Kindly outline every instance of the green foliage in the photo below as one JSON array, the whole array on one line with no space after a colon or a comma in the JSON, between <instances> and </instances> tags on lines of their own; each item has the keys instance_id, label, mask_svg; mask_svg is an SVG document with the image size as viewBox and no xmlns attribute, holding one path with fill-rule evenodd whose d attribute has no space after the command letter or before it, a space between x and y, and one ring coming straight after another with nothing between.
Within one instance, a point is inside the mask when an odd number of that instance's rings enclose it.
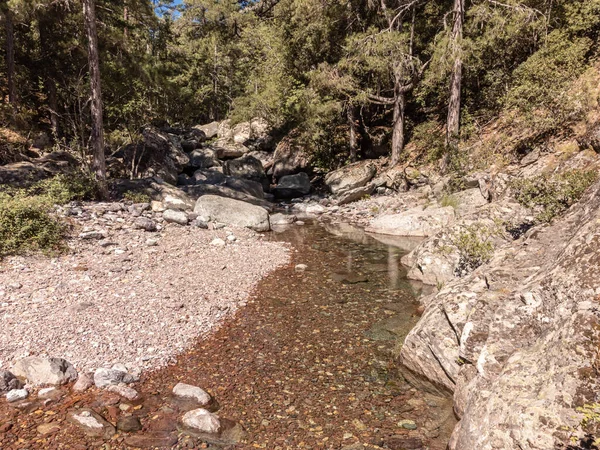
<instances>
[{"instance_id":1,"label":"green foliage","mask_svg":"<svg viewBox=\"0 0 600 450\"><path fill-rule=\"evenodd\" d=\"M63 225L50 213L51 205L47 198L38 196L30 197L20 195L12 196L0 192L0 258L7 255L39 250L44 251L59 250L65 229Z\"/></svg>"},{"instance_id":2,"label":"green foliage","mask_svg":"<svg viewBox=\"0 0 600 450\"><path fill-rule=\"evenodd\" d=\"M142 203L148 203L152 200L151 199L149 195L141 192L132 191L128 191L123 194L123 198L135 204Z\"/></svg>"},{"instance_id":3,"label":"green foliage","mask_svg":"<svg viewBox=\"0 0 600 450\"><path fill-rule=\"evenodd\" d=\"M459 252L459 263L456 270L457 276L462 276L470 272L489 261L493 255L494 251L493 237L498 236L501 232L499 228L495 226L490 226L480 223L476 223L464 227L454 236L452 242Z\"/></svg>"},{"instance_id":4,"label":"green foliage","mask_svg":"<svg viewBox=\"0 0 600 450\"><path fill-rule=\"evenodd\" d=\"M443 207L447 207L449 206L455 209L459 206L459 200L454 196L446 194L442 197L440 201L440 205Z\"/></svg>"},{"instance_id":5,"label":"green foliage","mask_svg":"<svg viewBox=\"0 0 600 450\"><path fill-rule=\"evenodd\" d=\"M548 223L561 214L580 199L589 186L597 180L599 174L595 171L572 170L558 175L541 175L525 180L517 180L511 185L516 200L525 207L532 208L536 214L536 222Z\"/></svg>"},{"instance_id":6,"label":"green foliage","mask_svg":"<svg viewBox=\"0 0 600 450\"><path fill-rule=\"evenodd\" d=\"M26 191L27 195L42 197L54 204L62 205L72 201L93 200L97 199L99 191L98 186L93 176L82 173L74 173L70 174L60 174L54 177L38 182Z\"/></svg>"},{"instance_id":7,"label":"green foliage","mask_svg":"<svg viewBox=\"0 0 600 450\"><path fill-rule=\"evenodd\" d=\"M445 149L444 134L441 125L436 120L427 120L415 126L412 131L411 139L416 148L418 153L424 155L425 162L431 162L436 161L444 155Z\"/></svg>"}]
</instances>

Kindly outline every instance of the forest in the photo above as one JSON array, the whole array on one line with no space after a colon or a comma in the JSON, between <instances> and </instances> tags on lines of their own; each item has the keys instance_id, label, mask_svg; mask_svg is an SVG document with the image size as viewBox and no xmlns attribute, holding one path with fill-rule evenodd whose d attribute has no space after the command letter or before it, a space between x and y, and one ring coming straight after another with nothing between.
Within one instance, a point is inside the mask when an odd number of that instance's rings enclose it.
<instances>
[{"instance_id":1,"label":"forest","mask_svg":"<svg viewBox=\"0 0 600 450\"><path fill-rule=\"evenodd\" d=\"M4 99L0 113L1 124L30 134L44 129L56 146L88 152L105 148L110 153L135 140L142 125L187 126L228 118L237 123L257 116L267 120L281 136L291 133L309 151L317 165L329 169L360 158L389 155L391 164L410 158L450 165L489 123L501 117L505 128L527 129L527 144L563 129L586 114L588 89L573 90L573 81L581 78L597 59L600 24L600 0L263 0L259 1L159 0L3 0L0 7L5 33L0 37L5 60L0 73L0 90ZM99 98L90 95L90 81L95 79L91 53L97 53ZM98 42L90 40L91 26Z\"/></svg>"}]
</instances>

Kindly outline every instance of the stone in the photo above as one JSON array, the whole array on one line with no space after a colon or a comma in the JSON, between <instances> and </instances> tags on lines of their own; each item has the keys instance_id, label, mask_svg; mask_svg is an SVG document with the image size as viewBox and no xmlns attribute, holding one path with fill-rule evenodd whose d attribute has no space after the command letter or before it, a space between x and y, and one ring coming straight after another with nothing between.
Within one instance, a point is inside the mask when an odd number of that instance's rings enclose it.
<instances>
[{"instance_id":1,"label":"stone","mask_svg":"<svg viewBox=\"0 0 600 450\"><path fill-rule=\"evenodd\" d=\"M116 369L98 368L94 373L94 383L97 388L105 388L112 385L117 385L125 381L127 376L128 375L126 371Z\"/></svg>"},{"instance_id":2,"label":"stone","mask_svg":"<svg viewBox=\"0 0 600 450\"><path fill-rule=\"evenodd\" d=\"M61 395L59 390L54 387L50 387L48 388L44 388L39 390L38 393L38 398L42 399L55 398L60 396Z\"/></svg>"},{"instance_id":3,"label":"stone","mask_svg":"<svg viewBox=\"0 0 600 450\"><path fill-rule=\"evenodd\" d=\"M297 218L294 214L290 214L277 213L275 214L270 215L270 222L272 226L283 225L290 225L296 222Z\"/></svg>"},{"instance_id":4,"label":"stone","mask_svg":"<svg viewBox=\"0 0 600 450\"><path fill-rule=\"evenodd\" d=\"M374 219L366 229L367 232L401 236L409 236L426 237L434 234L455 221L455 213L452 207L448 206L446 207L432 207L424 209L421 207L416 207L399 214L383 215Z\"/></svg>"},{"instance_id":5,"label":"stone","mask_svg":"<svg viewBox=\"0 0 600 450\"><path fill-rule=\"evenodd\" d=\"M141 430L142 426L140 421L137 417L130 415L124 416L118 419L116 427L117 427L117 430L125 432L135 432Z\"/></svg>"},{"instance_id":6,"label":"stone","mask_svg":"<svg viewBox=\"0 0 600 450\"><path fill-rule=\"evenodd\" d=\"M214 121L207 124L194 126L193 129L202 131L207 139L212 139L216 137L217 137L220 122Z\"/></svg>"},{"instance_id":7,"label":"stone","mask_svg":"<svg viewBox=\"0 0 600 450\"><path fill-rule=\"evenodd\" d=\"M25 389L14 389L7 392L6 395L7 402L11 403L26 399L29 396L29 392Z\"/></svg>"},{"instance_id":8,"label":"stone","mask_svg":"<svg viewBox=\"0 0 600 450\"><path fill-rule=\"evenodd\" d=\"M207 392L200 388L195 386L182 383L178 383L173 389L173 394L177 397L191 399L198 403L200 406L204 406L208 405L211 401L211 396Z\"/></svg>"},{"instance_id":9,"label":"stone","mask_svg":"<svg viewBox=\"0 0 600 450\"><path fill-rule=\"evenodd\" d=\"M146 432L145 433L129 436L125 439L125 443L129 446L135 448L150 448L152 449L157 448L162 449L171 448L177 444L178 438L176 434L161 432L158 433Z\"/></svg>"},{"instance_id":10,"label":"stone","mask_svg":"<svg viewBox=\"0 0 600 450\"><path fill-rule=\"evenodd\" d=\"M167 194L163 196L162 203L164 208L168 210L189 211L193 210L194 203L188 196L183 193L176 196L171 194Z\"/></svg>"},{"instance_id":11,"label":"stone","mask_svg":"<svg viewBox=\"0 0 600 450\"><path fill-rule=\"evenodd\" d=\"M268 190L269 184L261 161L249 155L244 155L243 157L225 161L223 165L223 173L226 175L251 180L255 181L261 184L264 188Z\"/></svg>"},{"instance_id":12,"label":"stone","mask_svg":"<svg viewBox=\"0 0 600 450\"><path fill-rule=\"evenodd\" d=\"M417 428L417 426L414 421L407 419L403 419L405 420L401 420L398 424L399 427L409 430L416 430Z\"/></svg>"},{"instance_id":13,"label":"stone","mask_svg":"<svg viewBox=\"0 0 600 450\"><path fill-rule=\"evenodd\" d=\"M345 205L356 201L364 199L371 195L375 189L375 184L370 183L365 186L359 187L352 189L344 191L340 193L336 203L339 206Z\"/></svg>"},{"instance_id":14,"label":"stone","mask_svg":"<svg viewBox=\"0 0 600 450\"><path fill-rule=\"evenodd\" d=\"M104 239L107 237L106 232L102 231L86 231L88 232L83 232L79 234L79 238L86 240L99 240Z\"/></svg>"},{"instance_id":15,"label":"stone","mask_svg":"<svg viewBox=\"0 0 600 450\"><path fill-rule=\"evenodd\" d=\"M27 379L31 384L38 385L62 385L76 380L78 376L77 372L73 366L66 360L59 358L44 358L32 356L17 361L13 366L12 371L17 377L21 377Z\"/></svg>"},{"instance_id":16,"label":"stone","mask_svg":"<svg viewBox=\"0 0 600 450\"><path fill-rule=\"evenodd\" d=\"M113 392L126 399L132 401L136 400L140 397L136 390L121 383L117 385L110 385L106 388L109 392Z\"/></svg>"},{"instance_id":17,"label":"stone","mask_svg":"<svg viewBox=\"0 0 600 450\"><path fill-rule=\"evenodd\" d=\"M149 232L153 232L157 230L157 226L155 222L152 220L148 218L144 217L137 217L134 222L134 227L140 229L142 229Z\"/></svg>"},{"instance_id":18,"label":"stone","mask_svg":"<svg viewBox=\"0 0 600 450\"><path fill-rule=\"evenodd\" d=\"M8 371L4 370L0 370L0 393L7 392L11 390L19 389L22 387L22 383L15 377L15 375Z\"/></svg>"},{"instance_id":19,"label":"stone","mask_svg":"<svg viewBox=\"0 0 600 450\"><path fill-rule=\"evenodd\" d=\"M205 222L217 222L232 226L243 227L249 228L255 231L261 232L270 230L269 214L267 210L261 207L236 200L212 195L206 195L199 198L193 211L198 214L198 218Z\"/></svg>"},{"instance_id":20,"label":"stone","mask_svg":"<svg viewBox=\"0 0 600 450\"><path fill-rule=\"evenodd\" d=\"M327 174L324 181L332 194L337 194L357 188L365 186L376 175L377 170L374 164L369 161L361 161L331 172Z\"/></svg>"},{"instance_id":21,"label":"stone","mask_svg":"<svg viewBox=\"0 0 600 450\"><path fill-rule=\"evenodd\" d=\"M175 223L181 225L187 225L189 220L187 215L184 211L168 209L163 212L163 219L168 223Z\"/></svg>"},{"instance_id":22,"label":"stone","mask_svg":"<svg viewBox=\"0 0 600 450\"><path fill-rule=\"evenodd\" d=\"M241 157L245 154L249 152L249 149L244 145L240 143L235 143L223 142L217 141L214 145L216 152L217 156L220 160L233 159Z\"/></svg>"},{"instance_id":23,"label":"stone","mask_svg":"<svg viewBox=\"0 0 600 450\"><path fill-rule=\"evenodd\" d=\"M310 168L310 158L304 147L300 142L300 134L297 130L293 130L279 142L273 155L272 172L273 178L277 180L284 176L306 171Z\"/></svg>"},{"instance_id":24,"label":"stone","mask_svg":"<svg viewBox=\"0 0 600 450\"><path fill-rule=\"evenodd\" d=\"M295 267L295 271L300 272L306 271L308 267L306 264L297 264Z\"/></svg>"},{"instance_id":25,"label":"stone","mask_svg":"<svg viewBox=\"0 0 600 450\"><path fill-rule=\"evenodd\" d=\"M280 178L277 185L272 190L272 191L276 198L284 199L301 197L310 193L311 185L309 176L304 171L293 175L287 175Z\"/></svg>"},{"instance_id":26,"label":"stone","mask_svg":"<svg viewBox=\"0 0 600 450\"><path fill-rule=\"evenodd\" d=\"M256 181L238 178L236 177L227 177L225 181L225 186L237 191L241 192L246 194L260 199L264 199L264 194L263 185Z\"/></svg>"},{"instance_id":27,"label":"stone","mask_svg":"<svg viewBox=\"0 0 600 450\"><path fill-rule=\"evenodd\" d=\"M203 408L199 408L188 412L183 416L182 421L184 425L197 432L215 434L220 431L221 424L218 416Z\"/></svg>"},{"instance_id":28,"label":"stone","mask_svg":"<svg viewBox=\"0 0 600 450\"><path fill-rule=\"evenodd\" d=\"M80 410L70 411L67 415L68 420L83 430L86 435L93 437L100 437L104 439L110 439L116 432L114 426L108 422L100 415L90 409L82 409Z\"/></svg>"},{"instance_id":29,"label":"stone","mask_svg":"<svg viewBox=\"0 0 600 450\"><path fill-rule=\"evenodd\" d=\"M215 150L210 148L204 148L192 151L189 155L190 160L189 163L190 167L197 169L207 169L213 167L220 166L221 164L218 158Z\"/></svg>"},{"instance_id":30,"label":"stone","mask_svg":"<svg viewBox=\"0 0 600 450\"><path fill-rule=\"evenodd\" d=\"M217 170L214 168L209 169L202 169L195 171L193 175L193 179L196 184L219 184L224 182L226 177L221 170Z\"/></svg>"},{"instance_id":31,"label":"stone","mask_svg":"<svg viewBox=\"0 0 600 450\"><path fill-rule=\"evenodd\" d=\"M73 386L73 390L76 392L84 392L86 391L94 385L94 382L93 377L88 374L84 373L80 374L76 382Z\"/></svg>"},{"instance_id":32,"label":"stone","mask_svg":"<svg viewBox=\"0 0 600 450\"><path fill-rule=\"evenodd\" d=\"M43 436L58 432L60 429L60 425L57 423L45 423L39 425L36 430L37 430L38 434L43 435Z\"/></svg>"},{"instance_id":33,"label":"stone","mask_svg":"<svg viewBox=\"0 0 600 450\"><path fill-rule=\"evenodd\" d=\"M454 193L452 196L457 204L455 211L461 216L472 214L479 208L487 204L488 203L487 199L483 196L479 187Z\"/></svg>"}]
</instances>

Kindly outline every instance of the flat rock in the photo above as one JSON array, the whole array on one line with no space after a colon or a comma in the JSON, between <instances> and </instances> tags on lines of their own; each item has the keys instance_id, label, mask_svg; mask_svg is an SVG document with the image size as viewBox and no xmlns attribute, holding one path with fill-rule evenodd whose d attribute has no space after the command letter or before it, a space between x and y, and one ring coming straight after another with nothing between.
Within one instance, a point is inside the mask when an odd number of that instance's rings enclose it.
<instances>
[{"instance_id":1,"label":"flat rock","mask_svg":"<svg viewBox=\"0 0 600 450\"><path fill-rule=\"evenodd\" d=\"M107 391L115 393L124 398L131 401L135 400L139 398L138 392L134 389L123 384L116 385L111 385L107 387Z\"/></svg>"},{"instance_id":2,"label":"flat rock","mask_svg":"<svg viewBox=\"0 0 600 450\"><path fill-rule=\"evenodd\" d=\"M178 210L168 209L163 212L163 218L166 222L171 223L175 223L181 225L187 225L189 220L188 216L185 211Z\"/></svg>"},{"instance_id":3,"label":"flat rock","mask_svg":"<svg viewBox=\"0 0 600 450\"><path fill-rule=\"evenodd\" d=\"M425 209L421 207L416 207L399 214L384 215L374 219L366 229L367 232L401 236L429 237L455 221L455 213L453 208L449 206L447 207L433 207Z\"/></svg>"},{"instance_id":4,"label":"flat rock","mask_svg":"<svg viewBox=\"0 0 600 450\"><path fill-rule=\"evenodd\" d=\"M114 426L108 422L101 416L95 412L89 409L82 409L80 410L72 411L68 413L67 418L70 422L82 429L88 436L95 437L101 437L104 439L110 439L116 432Z\"/></svg>"},{"instance_id":5,"label":"flat rock","mask_svg":"<svg viewBox=\"0 0 600 450\"><path fill-rule=\"evenodd\" d=\"M184 425L197 432L213 434L219 433L221 425L218 416L203 408L199 408L188 412L183 416L182 421Z\"/></svg>"},{"instance_id":6,"label":"flat rock","mask_svg":"<svg viewBox=\"0 0 600 450\"><path fill-rule=\"evenodd\" d=\"M16 376L24 378L34 385L61 385L76 380L78 375L74 367L66 360L59 358L44 358L32 356L17 361L11 370Z\"/></svg>"},{"instance_id":7,"label":"flat rock","mask_svg":"<svg viewBox=\"0 0 600 450\"><path fill-rule=\"evenodd\" d=\"M7 401L10 403L26 399L29 395L29 392L25 389L14 389L7 392L6 397Z\"/></svg>"},{"instance_id":8,"label":"flat rock","mask_svg":"<svg viewBox=\"0 0 600 450\"><path fill-rule=\"evenodd\" d=\"M46 435L54 433L60 430L60 425L56 423L43 423L45 424L40 424L37 428L37 432L41 435Z\"/></svg>"},{"instance_id":9,"label":"flat rock","mask_svg":"<svg viewBox=\"0 0 600 450\"><path fill-rule=\"evenodd\" d=\"M125 442L128 446L136 448L170 448L178 443L178 438L176 434L170 433L145 433L129 436L125 440Z\"/></svg>"},{"instance_id":10,"label":"flat rock","mask_svg":"<svg viewBox=\"0 0 600 450\"><path fill-rule=\"evenodd\" d=\"M124 416L120 418L117 422L117 430L125 432L133 432L141 430L142 426L139 418L129 415L131 416Z\"/></svg>"},{"instance_id":11,"label":"flat rock","mask_svg":"<svg viewBox=\"0 0 600 450\"><path fill-rule=\"evenodd\" d=\"M377 170L374 164L369 161L363 161L352 164L331 172L326 176L324 181L326 185L333 194L340 194L340 193L364 186L375 176Z\"/></svg>"},{"instance_id":12,"label":"flat rock","mask_svg":"<svg viewBox=\"0 0 600 450\"><path fill-rule=\"evenodd\" d=\"M127 372L125 371L116 369L98 368L94 374L94 384L99 388L105 388L111 385L117 385L125 380L127 376Z\"/></svg>"}]
</instances>

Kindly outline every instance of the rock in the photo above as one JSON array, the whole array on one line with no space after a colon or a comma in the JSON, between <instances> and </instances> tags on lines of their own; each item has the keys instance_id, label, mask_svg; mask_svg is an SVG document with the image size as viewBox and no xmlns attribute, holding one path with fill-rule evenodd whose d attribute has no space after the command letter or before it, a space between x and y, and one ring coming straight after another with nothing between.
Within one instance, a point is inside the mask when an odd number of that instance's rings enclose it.
<instances>
[{"instance_id":1,"label":"rock","mask_svg":"<svg viewBox=\"0 0 600 450\"><path fill-rule=\"evenodd\" d=\"M401 420L398 424L399 427L409 430L416 430L417 428L417 426L414 421L406 419L405 420Z\"/></svg>"},{"instance_id":2,"label":"rock","mask_svg":"<svg viewBox=\"0 0 600 450\"><path fill-rule=\"evenodd\" d=\"M340 449L342 450L365 450L365 446L364 445L360 443L357 443L355 444L344 446Z\"/></svg>"},{"instance_id":3,"label":"rock","mask_svg":"<svg viewBox=\"0 0 600 450\"><path fill-rule=\"evenodd\" d=\"M249 152L248 148L242 144L230 143L221 141L217 141L214 145L217 157L221 160L233 159L241 157L245 154Z\"/></svg>"},{"instance_id":4,"label":"rock","mask_svg":"<svg viewBox=\"0 0 600 450\"><path fill-rule=\"evenodd\" d=\"M194 126L193 129L198 130L203 132L207 140L208 139L212 139L216 137L217 137L220 122L214 121L212 122L207 124Z\"/></svg>"},{"instance_id":5,"label":"rock","mask_svg":"<svg viewBox=\"0 0 600 450\"><path fill-rule=\"evenodd\" d=\"M210 195L230 198L244 202L249 203L269 209L272 205L267 201L253 196L237 190L232 189L226 186L219 186L204 184L201 185L189 186L185 188L191 197L198 198L206 195Z\"/></svg>"},{"instance_id":6,"label":"rock","mask_svg":"<svg viewBox=\"0 0 600 450\"><path fill-rule=\"evenodd\" d=\"M187 225L189 220L187 214L183 211L167 209L163 213L163 219L168 223L176 223L180 225Z\"/></svg>"},{"instance_id":7,"label":"rock","mask_svg":"<svg viewBox=\"0 0 600 450\"><path fill-rule=\"evenodd\" d=\"M331 172L327 174L324 181L326 185L333 194L337 194L357 188L365 186L375 175L377 170L374 164L369 161L361 161Z\"/></svg>"},{"instance_id":8,"label":"rock","mask_svg":"<svg viewBox=\"0 0 600 450\"><path fill-rule=\"evenodd\" d=\"M107 440L111 438L116 432L115 428L101 416L95 412L89 409L82 409L69 412L67 418L70 422L82 429L88 436L95 437L100 437Z\"/></svg>"},{"instance_id":9,"label":"rock","mask_svg":"<svg viewBox=\"0 0 600 450\"><path fill-rule=\"evenodd\" d=\"M163 212L166 208L164 204L160 201L151 201L151 208L153 212Z\"/></svg>"},{"instance_id":10,"label":"rock","mask_svg":"<svg viewBox=\"0 0 600 450\"><path fill-rule=\"evenodd\" d=\"M404 171L405 178L408 184L413 187L420 187L425 185L429 183L429 178L427 174L415 168L411 167L407 167Z\"/></svg>"},{"instance_id":11,"label":"rock","mask_svg":"<svg viewBox=\"0 0 600 450\"><path fill-rule=\"evenodd\" d=\"M478 187L451 194L456 204L455 211L461 216L463 216L474 213L479 208L487 204L488 203L487 199L483 196L479 187Z\"/></svg>"},{"instance_id":12,"label":"rock","mask_svg":"<svg viewBox=\"0 0 600 450\"><path fill-rule=\"evenodd\" d=\"M277 146L273 156L273 163L272 170L274 179L279 180L282 176L291 175L305 171L310 168L310 159L303 146L299 142L300 133L295 130L287 135Z\"/></svg>"},{"instance_id":13,"label":"rock","mask_svg":"<svg viewBox=\"0 0 600 450\"><path fill-rule=\"evenodd\" d=\"M218 238L214 238L216 239L212 240L210 244L214 246L221 247L226 245L226 242L222 239Z\"/></svg>"},{"instance_id":14,"label":"rock","mask_svg":"<svg viewBox=\"0 0 600 450\"><path fill-rule=\"evenodd\" d=\"M141 434L129 436L125 439L125 443L129 446L135 448L155 448L164 449L171 448L177 444L178 438L176 434L163 432L155 433L150 433L146 432Z\"/></svg>"},{"instance_id":15,"label":"rock","mask_svg":"<svg viewBox=\"0 0 600 450\"><path fill-rule=\"evenodd\" d=\"M243 157L231 160L225 161L223 165L223 173L226 175L255 181L259 183L267 190L269 186L265 172L261 162L257 159L248 155L243 156Z\"/></svg>"},{"instance_id":16,"label":"rock","mask_svg":"<svg viewBox=\"0 0 600 450\"><path fill-rule=\"evenodd\" d=\"M163 196L162 203L165 209L175 210L180 211L191 211L194 206L194 202L186 195L182 193L176 196L171 194L167 194Z\"/></svg>"},{"instance_id":17,"label":"rock","mask_svg":"<svg viewBox=\"0 0 600 450\"><path fill-rule=\"evenodd\" d=\"M194 172L193 177L195 183L200 184L219 184L225 182L225 176L222 171L213 168L209 169L201 169Z\"/></svg>"},{"instance_id":18,"label":"rock","mask_svg":"<svg viewBox=\"0 0 600 450\"><path fill-rule=\"evenodd\" d=\"M276 198L294 198L306 195L310 193L311 187L310 179L304 171L296 174L283 176L280 178L276 187L272 191Z\"/></svg>"},{"instance_id":19,"label":"rock","mask_svg":"<svg viewBox=\"0 0 600 450\"><path fill-rule=\"evenodd\" d=\"M36 430L37 430L38 434L43 435L43 436L58 432L60 429L60 425L57 423L45 423L39 425Z\"/></svg>"},{"instance_id":20,"label":"rock","mask_svg":"<svg viewBox=\"0 0 600 450\"><path fill-rule=\"evenodd\" d=\"M82 373L83 374L79 374L79 376L76 382L73 386L73 390L76 392L84 392L86 391L94 385L93 377L88 374Z\"/></svg>"},{"instance_id":21,"label":"rock","mask_svg":"<svg viewBox=\"0 0 600 450\"><path fill-rule=\"evenodd\" d=\"M400 214L384 215L374 219L366 229L367 232L384 234L402 236L415 236L426 237L434 234L452 223L455 219L455 213L453 208L449 206L447 207L432 207L425 209L421 207L412 208Z\"/></svg>"},{"instance_id":22,"label":"rock","mask_svg":"<svg viewBox=\"0 0 600 450\"><path fill-rule=\"evenodd\" d=\"M20 389L22 387L22 383L10 372L5 370L0 370L0 393L5 392L12 390Z\"/></svg>"},{"instance_id":23,"label":"rock","mask_svg":"<svg viewBox=\"0 0 600 450\"><path fill-rule=\"evenodd\" d=\"M207 392L200 388L195 386L182 383L178 383L173 389L173 394L178 397L195 400L200 406L207 406L211 401L211 396Z\"/></svg>"},{"instance_id":24,"label":"rock","mask_svg":"<svg viewBox=\"0 0 600 450\"><path fill-rule=\"evenodd\" d=\"M221 425L218 416L209 412L205 409L201 408L187 412L182 419L183 424L188 427L197 432L215 434L219 432Z\"/></svg>"},{"instance_id":25,"label":"rock","mask_svg":"<svg viewBox=\"0 0 600 450\"><path fill-rule=\"evenodd\" d=\"M98 368L94 373L94 383L97 388L105 388L112 385L118 385L118 384L126 381L128 375L126 371L116 369Z\"/></svg>"},{"instance_id":26,"label":"rock","mask_svg":"<svg viewBox=\"0 0 600 450\"><path fill-rule=\"evenodd\" d=\"M270 230L269 215L266 209L240 201L227 198L210 195L206 195L199 198L194 209L200 219L207 222L218 222L233 226L246 227L258 232Z\"/></svg>"},{"instance_id":27,"label":"rock","mask_svg":"<svg viewBox=\"0 0 600 450\"><path fill-rule=\"evenodd\" d=\"M134 227L140 229L142 229L149 232L153 232L157 230L157 226L155 222L152 220L148 218L144 217L137 217L134 222Z\"/></svg>"},{"instance_id":28,"label":"rock","mask_svg":"<svg viewBox=\"0 0 600 450\"><path fill-rule=\"evenodd\" d=\"M107 237L106 232L102 231L86 231L88 232L83 232L79 234L79 238L86 240L97 240L104 239Z\"/></svg>"},{"instance_id":29,"label":"rock","mask_svg":"<svg viewBox=\"0 0 600 450\"><path fill-rule=\"evenodd\" d=\"M206 169L222 165L217 157L217 152L210 148L204 148L192 151L189 156L190 160L189 164L191 168L198 169Z\"/></svg>"},{"instance_id":30,"label":"rock","mask_svg":"<svg viewBox=\"0 0 600 450\"><path fill-rule=\"evenodd\" d=\"M7 402L11 403L26 399L29 395L29 392L25 389L14 389L7 392L6 395Z\"/></svg>"},{"instance_id":31,"label":"rock","mask_svg":"<svg viewBox=\"0 0 600 450\"><path fill-rule=\"evenodd\" d=\"M62 385L76 380L78 375L76 370L70 363L63 359L59 358L44 358L31 356L17 361L11 371L18 377L26 378L31 384L38 385Z\"/></svg>"},{"instance_id":32,"label":"rock","mask_svg":"<svg viewBox=\"0 0 600 450\"><path fill-rule=\"evenodd\" d=\"M370 183L365 186L352 189L348 190L342 192L337 199L337 205L340 206L360 200L370 196L373 192L376 186L372 183Z\"/></svg>"},{"instance_id":33,"label":"rock","mask_svg":"<svg viewBox=\"0 0 600 450\"><path fill-rule=\"evenodd\" d=\"M135 432L141 430L142 426L140 421L137 417L129 415L130 416L124 416L118 419L116 427L118 431L127 432Z\"/></svg>"},{"instance_id":34,"label":"rock","mask_svg":"<svg viewBox=\"0 0 600 450\"><path fill-rule=\"evenodd\" d=\"M131 401L139 399L139 393L134 389L123 384L119 384L117 385L109 385L107 388L108 391L115 393L124 398Z\"/></svg>"},{"instance_id":35,"label":"rock","mask_svg":"<svg viewBox=\"0 0 600 450\"><path fill-rule=\"evenodd\" d=\"M39 390L37 396L38 394L38 398L42 399L46 399L60 397L61 395L60 391L54 387L50 387L48 388L44 388Z\"/></svg>"},{"instance_id":36,"label":"rock","mask_svg":"<svg viewBox=\"0 0 600 450\"><path fill-rule=\"evenodd\" d=\"M303 271L307 270L308 266L305 264L297 264L295 267L295 271L299 272L303 272Z\"/></svg>"},{"instance_id":37,"label":"rock","mask_svg":"<svg viewBox=\"0 0 600 450\"><path fill-rule=\"evenodd\" d=\"M264 199L264 193L263 186L261 183L251 180L244 179L233 177L227 177L224 185L232 189L260 199Z\"/></svg>"},{"instance_id":38,"label":"rock","mask_svg":"<svg viewBox=\"0 0 600 450\"><path fill-rule=\"evenodd\" d=\"M297 219L296 215L288 214L277 213L275 214L270 215L270 222L272 226L281 225L289 225L295 223Z\"/></svg>"},{"instance_id":39,"label":"rock","mask_svg":"<svg viewBox=\"0 0 600 450\"><path fill-rule=\"evenodd\" d=\"M378 188L385 188L390 189L394 191L400 192L404 192L408 190L408 183L403 169L398 165L388 169L372 180L373 184Z\"/></svg>"}]
</instances>

